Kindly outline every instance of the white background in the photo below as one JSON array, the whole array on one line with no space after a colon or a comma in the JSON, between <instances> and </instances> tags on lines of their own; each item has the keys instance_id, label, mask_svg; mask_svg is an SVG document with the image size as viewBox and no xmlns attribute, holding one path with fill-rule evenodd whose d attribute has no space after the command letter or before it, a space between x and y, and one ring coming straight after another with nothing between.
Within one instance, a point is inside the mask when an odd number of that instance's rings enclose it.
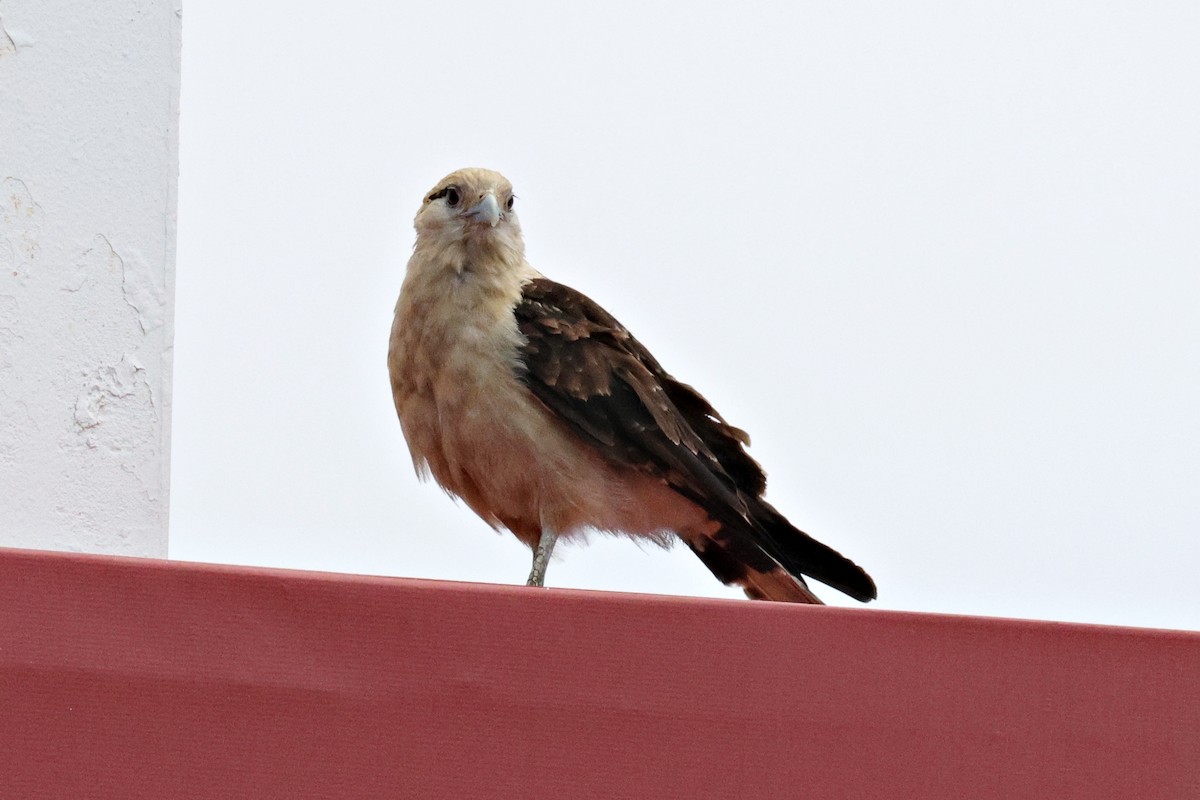
<instances>
[{"instance_id":1,"label":"white background","mask_svg":"<svg viewBox=\"0 0 1200 800\"><path fill-rule=\"evenodd\" d=\"M684 4L264 3L189 3L184 22L171 552L172 558L519 584L528 572L528 551L414 476L392 407L384 363L388 330L422 194L450 170L467 165L497 168L514 181L530 259L543 273L588 293L620 318L676 376L699 387L731 422L749 430L771 480L769 498L796 523L864 565L879 583L881 608L1200 629L1200 422L1200 12L1195 4L957 3ZM549 569L549 585L732 597L685 548L664 552L597 535L589 548L567 548Z\"/></svg>"}]
</instances>

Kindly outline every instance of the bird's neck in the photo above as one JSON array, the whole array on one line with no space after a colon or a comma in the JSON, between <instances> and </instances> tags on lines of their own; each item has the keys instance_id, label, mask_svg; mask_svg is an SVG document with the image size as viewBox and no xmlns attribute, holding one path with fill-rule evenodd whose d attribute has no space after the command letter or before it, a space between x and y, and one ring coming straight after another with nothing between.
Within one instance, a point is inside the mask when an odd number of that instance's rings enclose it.
<instances>
[{"instance_id":1,"label":"bird's neck","mask_svg":"<svg viewBox=\"0 0 1200 800\"><path fill-rule=\"evenodd\" d=\"M494 240L481 245L456 240L437 247L419 241L410 260L396 311L398 329L406 338L419 337L422 346L444 354L461 347L508 352L519 341L512 309L520 300L525 284L540 275L525 261L522 249L496 245Z\"/></svg>"},{"instance_id":2,"label":"bird's neck","mask_svg":"<svg viewBox=\"0 0 1200 800\"><path fill-rule=\"evenodd\" d=\"M519 299L524 284L538 275L525 259L519 240L514 244L501 237L481 241L468 239L445 242L418 242L408 266L404 289L420 295L426 300L452 300L454 304L468 307L481 302L492 303L502 298L512 305Z\"/></svg>"}]
</instances>

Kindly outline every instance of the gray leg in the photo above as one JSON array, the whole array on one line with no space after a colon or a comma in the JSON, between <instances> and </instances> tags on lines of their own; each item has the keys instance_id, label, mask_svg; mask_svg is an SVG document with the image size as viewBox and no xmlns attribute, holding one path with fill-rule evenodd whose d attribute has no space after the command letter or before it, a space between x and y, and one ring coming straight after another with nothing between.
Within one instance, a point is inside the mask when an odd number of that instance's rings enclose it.
<instances>
[{"instance_id":1,"label":"gray leg","mask_svg":"<svg viewBox=\"0 0 1200 800\"><path fill-rule=\"evenodd\" d=\"M533 551L533 557L532 568L527 582L527 586L543 586L547 566L553 549L557 539L557 535L551 527L543 525L539 543Z\"/></svg>"}]
</instances>

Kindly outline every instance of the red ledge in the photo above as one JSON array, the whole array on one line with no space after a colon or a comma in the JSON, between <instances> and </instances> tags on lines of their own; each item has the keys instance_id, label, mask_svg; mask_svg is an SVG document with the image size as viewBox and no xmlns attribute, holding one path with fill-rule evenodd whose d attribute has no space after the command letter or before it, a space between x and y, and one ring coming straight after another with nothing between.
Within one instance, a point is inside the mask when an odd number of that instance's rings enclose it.
<instances>
[{"instance_id":1,"label":"red ledge","mask_svg":"<svg viewBox=\"0 0 1200 800\"><path fill-rule=\"evenodd\" d=\"M805 797L824 798L1200 798L1200 634L994 619L420 581L0 549L0 798L669 798Z\"/></svg>"}]
</instances>

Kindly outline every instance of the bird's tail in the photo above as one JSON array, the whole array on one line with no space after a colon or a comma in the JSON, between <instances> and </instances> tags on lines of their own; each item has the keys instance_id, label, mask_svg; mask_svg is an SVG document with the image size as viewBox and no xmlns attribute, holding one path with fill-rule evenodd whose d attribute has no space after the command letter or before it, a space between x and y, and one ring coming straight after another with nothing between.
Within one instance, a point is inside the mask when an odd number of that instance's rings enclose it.
<instances>
[{"instance_id":1,"label":"bird's tail","mask_svg":"<svg viewBox=\"0 0 1200 800\"><path fill-rule=\"evenodd\" d=\"M864 570L837 552L794 527L777 510L758 498L749 501L749 522L744 518L723 522L715 531L695 532L682 538L716 577L727 585L739 585L751 599L818 604L823 603L808 587L804 579L806 575L864 602L876 599L875 583Z\"/></svg>"},{"instance_id":2,"label":"bird's tail","mask_svg":"<svg viewBox=\"0 0 1200 800\"><path fill-rule=\"evenodd\" d=\"M752 542L743 531L723 525L715 531L693 532L682 537L687 545L722 583L731 586L740 586L750 599L815 604L822 604L821 600L809 590L802 578L788 573L780 564Z\"/></svg>"},{"instance_id":3,"label":"bird's tail","mask_svg":"<svg viewBox=\"0 0 1200 800\"><path fill-rule=\"evenodd\" d=\"M756 544L789 573L795 576L803 574L842 592L862 602L867 602L876 598L877 590L874 582L864 570L848 558L793 526L785 517L765 501L757 498L750 503L751 520L754 524Z\"/></svg>"},{"instance_id":4,"label":"bird's tail","mask_svg":"<svg viewBox=\"0 0 1200 800\"><path fill-rule=\"evenodd\" d=\"M738 582L750 599L813 604L824 604L801 580L794 577L781 567L777 566L769 572L759 572L755 570L747 570L745 576Z\"/></svg>"}]
</instances>

